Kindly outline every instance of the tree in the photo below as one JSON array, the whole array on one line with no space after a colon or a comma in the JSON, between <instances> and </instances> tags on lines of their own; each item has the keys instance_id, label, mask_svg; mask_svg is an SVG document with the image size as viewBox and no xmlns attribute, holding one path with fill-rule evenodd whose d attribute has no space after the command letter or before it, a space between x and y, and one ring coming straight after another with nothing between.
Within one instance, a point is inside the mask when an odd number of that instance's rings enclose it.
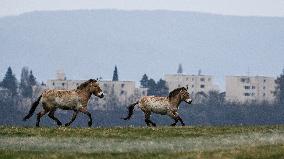
<instances>
[{"instance_id":1,"label":"tree","mask_svg":"<svg viewBox=\"0 0 284 159\"><path fill-rule=\"evenodd\" d=\"M179 64L177 72L178 74L182 74L183 72L182 64Z\"/></svg>"},{"instance_id":2,"label":"tree","mask_svg":"<svg viewBox=\"0 0 284 159\"><path fill-rule=\"evenodd\" d=\"M1 84L1 85L3 88L7 88L12 94L12 96L18 95L17 94L17 80L15 76L12 71L11 67L8 67L7 71L3 80Z\"/></svg>"},{"instance_id":3,"label":"tree","mask_svg":"<svg viewBox=\"0 0 284 159\"><path fill-rule=\"evenodd\" d=\"M278 103L284 105L284 68L281 75L280 73L280 76L276 78L278 79L275 80L277 86L276 89L275 93L276 97Z\"/></svg>"},{"instance_id":4,"label":"tree","mask_svg":"<svg viewBox=\"0 0 284 159\"><path fill-rule=\"evenodd\" d=\"M29 83L31 86L35 86L37 84L36 79L33 74L33 73L31 69L29 76Z\"/></svg>"},{"instance_id":5,"label":"tree","mask_svg":"<svg viewBox=\"0 0 284 159\"><path fill-rule=\"evenodd\" d=\"M112 81L118 81L119 80L118 76L118 72L117 67L116 65L113 73L113 77Z\"/></svg>"},{"instance_id":6,"label":"tree","mask_svg":"<svg viewBox=\"0 0 284 159\"><path fill-rule=\"evenodd\" d=\"M156 86L156 90L155 95L160 96L167 96L169 92L169 90L166 84L166 81L161 79L157 82Z\"/></svg>"},{"instance_id":7,"label":"tree","mask_svg":"<svg viewBox=\"0 0 284 159\"><path fill-rule=\"evenodd\" d=\"M149 80L147 75L145 73L140 81L140 85L144 88L148 88L148 80Z\"/></svg>"},{"instance_id":8,"label":"tree","mask_svg":"<svg viewBox=\"0 0 284 159\"><path fill-rule=\"evenodd\" d=\"M22 70L21 74L20 87L20 92L23 97L26 97L31 98L33 94L33 86L35 86L37 82L36 83L36 79L33 74L32 71L28 71L30 70L26 67L23 67Z\"/></svg>"},{"instance_id":9,"label":"tree","mask_svg":"<svg viewBox=\"0 0 284 159\"><path fill-rule=\"evenodd\" d=\"M155 80L151 78L151 79L148 80L148 88L147 86L148 89L147 94L150 95L155 95L156 91L156 84Z\"/></svg>"},{"instance_id":10,"label":"tree","mask_svg":"<svg viewBox=\"0 0 284 159\"><path fill-rule=\"evenodd\" d=\"M168 86L167 88L166 84L166 81L165 81L161 79L156 83L154 79L150 78L149 80L148 77L145 73L140 81L141 86L144 88L148 88L147 90L147 94L150 95L163 96L167 96L169 92Z\"/></svg>"},{"instance_id":11,"label":"tree","mask_svg":"<svg viewBox=\"0 0 284 159\"><path fill-rule=\"evenodd\" d=\"M221 106L223 105L225 101L225 97L224 93L218 93L220 92L216 90L212 90L208 92L208 94L205 99L204 104L208 105Z\"/></svg>"},{"instance_id":12,"label":"tree","mask_svg":"<svg viewBox=\"0 0 284 159\"><path fill-rule=\"evenodd\" d=\"M21 72L20 87L19 85L20 90L20 94L24 97L32 97L32 88L29 81L29 71L27 67L23 67Z\"/></svg>"}]
</instances>

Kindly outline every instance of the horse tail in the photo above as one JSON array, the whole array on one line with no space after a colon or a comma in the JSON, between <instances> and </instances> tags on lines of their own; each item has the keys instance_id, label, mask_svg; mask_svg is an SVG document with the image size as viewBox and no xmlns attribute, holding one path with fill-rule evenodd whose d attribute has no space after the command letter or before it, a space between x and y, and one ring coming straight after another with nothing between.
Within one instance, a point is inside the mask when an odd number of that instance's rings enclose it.
<instances>
[{"instance_id":1,"label":"horse tail","mask_svg":"<svg viewBox=\"0 0 284 159\"><path fill-rule=\"evenodd\" d=\"M26 115L23 119L23 121L25 121L31 117L35 111L37 106L38 106L39 103L41 98L42 98L42 95L40 95L38 99L33 103L30 110L29 111L28 115Z\"/></svg>"},{"instance_id":2,"label":"horse tail","mask_svg":"<svg viewBox=\"0 0 284 159\"><path fill-rule=\"evenodd\" d=\"M133 112L135 105L136 105L140 102L138 101L134 103L129 106L128 107L128 116L124 118L121 119L128 120L129 120L133 114Z\"/></svg>"}]
</instances>

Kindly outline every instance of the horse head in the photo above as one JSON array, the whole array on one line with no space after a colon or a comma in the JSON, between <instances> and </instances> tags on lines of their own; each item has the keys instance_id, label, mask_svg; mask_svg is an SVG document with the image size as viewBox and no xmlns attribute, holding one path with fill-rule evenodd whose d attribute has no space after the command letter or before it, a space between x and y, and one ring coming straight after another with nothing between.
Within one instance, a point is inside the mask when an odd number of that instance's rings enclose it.
<instances>
[{"instance_id":1,"label":"horse head","mask_svg":"<svg viewBox=\"0 0 284 159\"><path fill-rule=\"evenodd\" d=\"M83 83L79 86L78 85L77 89L82 89L86 88L87 91L92 94L100 98L103 98L104 96L102 89L100 88L98 82L97 84L97 80L91 79Z\"/></svg>"},{"instance_id":2,"label":"horse head","mask_svg":"<svg viewBox=\"0 0 284 159\"><path fill-rule=\"evenodd\" d=\"M185 89L185 87L181 87L174 90L170 92L169 97L170 99L175 97L179 97L180 100L185 102L189 104L193 103L192 102L192 100L188 92L188 85Z\"/></svg>"}]
</instances>

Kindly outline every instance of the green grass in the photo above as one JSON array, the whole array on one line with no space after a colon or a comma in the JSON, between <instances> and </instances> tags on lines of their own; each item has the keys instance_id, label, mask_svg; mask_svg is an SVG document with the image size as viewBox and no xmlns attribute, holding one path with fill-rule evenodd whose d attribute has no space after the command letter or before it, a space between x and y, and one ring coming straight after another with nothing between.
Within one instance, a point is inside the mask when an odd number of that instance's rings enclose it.
<instances>
[{"instance_id":1,"label":"green grass","mask_svg":"<svg viewBox=\"0 0 284 159\"><path fill-rule=\"evenodd\" d=\"M226 126L224 127L169 127L147 128L143 127L137 128L130 127L104 128L67 128L63 127L57 128L31 128L9 127L0 127L0 158L161 158L165 159L170 158L284 158L284 126Z\"/></svg>"},{"instance_id":2,"label":"green grass","mask_svg":"<svg viewBox=\"0 0 284 159\"><path fill-rule=\"evenodd\" d=\"M279 131L284 132L284 126L274 125L276 126L242 126L210 127L159 127L155 128L141 127L127 127L105 128L74 128L64 127L54 128L42 127L38 128L30 127L25 128L21 127L0 127L0 136L11 136L26 137L30 136L45 137L84 137L107 138L134 139L157 138L180 137L194 137L207 136L207 137L226 134L231 134L250 133L254 132L261 133L269 133L273 131Z\"/></svg>"},{"instance_id":3,"label":"green grass","mask_svg":"<svg viewBox=\"0 0 284 159\"><path fill-rule=\"evenodd\" d=\"M123 159L130 159L137 158L146 159L150 158L163 159L169 159L176 158L174 159L183 158L206 158L211 159L230 158L247 159L251 158L258 159L279 159L284 158L284 145L273 145L271 146L264 146L254 147L243 149L240 148L236 149L223 150L209 151L180 152L173 152L151 153L132 152L122 153L73 153L51 152L24 151L0 150L0 158L3 159L17 158L20 159L32 158L36 159L39 158L43 159L50 158L58 159L56 158L65 159L77 159L81 158L83 159L94 158L101 159L105 158L110 159L114 158Z\"/></svg>"}]
</instances>

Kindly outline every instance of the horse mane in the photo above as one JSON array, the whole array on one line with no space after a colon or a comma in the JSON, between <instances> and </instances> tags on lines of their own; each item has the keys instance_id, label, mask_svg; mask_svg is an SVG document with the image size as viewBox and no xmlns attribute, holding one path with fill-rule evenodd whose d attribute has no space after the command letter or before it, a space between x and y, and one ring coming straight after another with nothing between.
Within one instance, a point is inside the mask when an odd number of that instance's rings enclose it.
<instances>
[{"instance_id":1,"label":"horse mane","mask_svg":"<svg viewBox=\"0 0 284 159\"><path fill-rule=\"evenodd\" d=\"M97 81L93 79L88 79L90 80L86 81L78 86L77 89L81 90L87 86L88 86L89 83L93 82L97 82Z\"/></svg>"},{"instance_id":2,"label":"horse mane","mask_svg":"<svg viewBox=\"0 0 284 159\"><path fill-rule=\"evenodd\" d=\"M170 92L168 98L169 96L169 100L170 99L174 97L182 90L188 91L187 90L185 87L179 87L181 88L177 88Z\"/></svg>"}]
</instances>

